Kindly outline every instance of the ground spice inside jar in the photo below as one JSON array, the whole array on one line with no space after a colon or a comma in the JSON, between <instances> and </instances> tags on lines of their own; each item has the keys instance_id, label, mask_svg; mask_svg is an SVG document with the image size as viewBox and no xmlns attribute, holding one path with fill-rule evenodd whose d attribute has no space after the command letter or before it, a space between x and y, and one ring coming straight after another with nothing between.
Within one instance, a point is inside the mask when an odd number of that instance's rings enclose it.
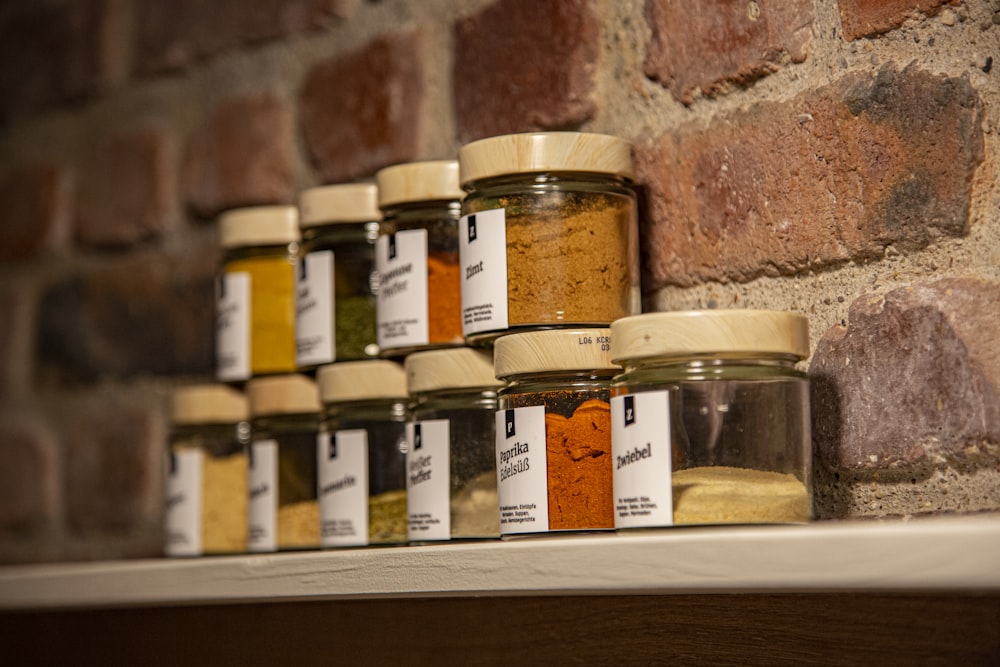
<instances>
[{"instance_id":1,"label":"ground spice inside jar","mask_svg":"<svg viewBox=\"0 0 1000 667\"><path fill-rule=\"evenodd\" d=\"M580 404L568 419L562 415L547 411L545 416L546 432L549 520L549 529L614 528L614 517L612 495L611 419L609 402L593 399Z\"/></svg>"},{"instance_id":2,"label":"ground spice inside jar","mask_svg":"<svg viewBox=\"0 0 1000 667\"><path fill-rule=\"evenodd\" d=\"M247 479L248 471L247 458L244 452L223 457L204 456L202 466L203 492L202 509L202 550L206 553L239 553L246 550L247 540Z\"/></svg>"},{"instance_id":3,"label":"ground spice inside jar","mask_svg":"<svg viewBox=\"0 0 1000 667\"><path fill-rule=\"evenodd\" d=\"M428 339L430 344L458 342L462 340L462 327L460 281L460 268L457 254L436 253L428 256Z\"/></svg>"},{"instance_id":4,"label":"ground spice inside jar","mask_svg":"<svg viewBox=\"0 0 1000 667\"><path fill-rule=\"evenodd\" d=\"M674 524L773 523L807 522L810 516L809 497L805 485L793 475L782 473L724 466L705 466L674 471L672 477Z\"/></svg>"},{"instance_id":5,"label":"ground spice inside jar","mask_svg":"<svg viewBox=\"0 0 1000 667\"><path fill-rule=\"evenodd\" d=\"M405 489L396 491L389 491L369 497L368 501L369 511L369 543L376 544L406 543L408 537L407 522L407 501Z\"/></svg>"},{"instance_id":6,"label":"ground spice inside jar","mask_svg":"<svg viewBox=\"0 0 1000 667\"><path fill-rule=\"evenodd\" d=\"M251 283L249 311L250 321L250 370L253 375L294 371L295 367L295 306L294 265L285 257L262 256L228 261L225 266L225 273L249 273Z\"/></svg>"}]
</instances>

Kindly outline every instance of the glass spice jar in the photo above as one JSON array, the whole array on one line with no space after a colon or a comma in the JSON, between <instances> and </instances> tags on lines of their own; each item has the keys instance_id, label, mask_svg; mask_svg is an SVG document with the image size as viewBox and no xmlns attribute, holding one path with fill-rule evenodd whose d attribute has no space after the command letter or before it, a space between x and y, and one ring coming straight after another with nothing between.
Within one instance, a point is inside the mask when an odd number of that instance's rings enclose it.
<instances>
[{"instance_id":1,"label":"glass spice jar","mask_svg":"<svg viewBox=\"0 0 1000 667\"><path fill-rule=\"evenodd\" d=\"M613 530L611 430L609 398L612 378L619 369L610 362L609 329L563 329L514 334L497 339L495 346L495 374L507 384L499 393L499 410L496 415L496 449L501 533L505 535L563 530Z\"/></svg>"},{"instance_id":2,"label":"glass spice jar","mask_svg":"<svg viewBox=\"0 0 1000 667\"><path fill-rule=\"evenodd\" d=\"M320 405L315 382L302 375L285 375L251 379L247 386L252 418L251 425L252 441L249 448L249 550L255 552L320 548L320 529L315 448L320 418Z\"/></svg>"},{"instance_id":3,"label":"glass spice jar","mask_svg":"<svg viewBox=\"0 0 1000 667\"><path fill-rule=\"evenodd\" d=\"M246 448L250 432L246 399L242 393L226 385L195 385L176 389L172 396L172 427L169 442L169 457L165 482L165 553L169 556L193 556L244 553L247 545L247 465Z\"/></svg>"},{"instance_id":4,"label":"glass spice jar","mask_svg":"<svg viewBox=\"0 0 1000 667\"><path fill-rule=\"evenodd\" d=\"M287 373L295 371L295 281L294 270L298 249L299 233L296 208L291 206L262 206L237 209L224 213L219 220L220 240L225 252L221 274L217 283L216 328L217 378L224 382L241 382L258 375Z\"/></svg>"},{"instance_id":5,"label":"glass spice jar","mask_svg":"<svg viewBox=\"0 0 1000 667\"><path fill-rule=\"evenodd\" d=\"M400 364L385 359L332 364L320 368L317 375L324 408L323 429L315 450L318 461L322 524L322 545L328 547L404 544L407 540L406 487L406 456L408 448L406 437L407 405L406 374Z\"/></svg>"},{"instance_id":6,"label":"glass spice jar","mask_svg":"<svg viewBox=\"0 0 1000 667\"><path fill-rule=\"evenodd\" d=\"M299 370L310 369L336 361L359 360L378 356L375 309L377 281L374 265L375 247L381 216L377 203L377 191L374 184L344 184L312 188L302 192L299 199L299 215L302 234L301 253L296 274L296 359Z\"/></svg>"},{"instance_id":7,"label":"glass spice jar","mask_svg":"<svg viewBox=\"0 0 1000 667\"><path fill-rule=\"evenodd\" d=\"M376 247L376 265L380 278L377 306L378 343L384 356L398 356L430 348L462 344L458 236L458 223L462 193L458 185L458 164L453 161L433 161L397 165L380 170L376 175L379 201L384 217Z\"/></svg>"},{"instance_id":8,"label":"glass spice jar","mask_svg":"<svg viewBox=\"0 0 1000 667\"><path fill-rule=\"evenodd\" d=\"M806 522L811 516L811 444L808 376L794 365L809 355L808 320L802 315L778 311L717 310L645 314L620 320L612 325L612 358L625 368L615 379L612 402L615 508L616 528L701 524Z\"/></svg>"},{"instance_id":9,"label":"glass spice jar","mask_svg":"<svg viewBox=\"0 0 1000 667\"><path fill-rule=\"evenodd\" d=\"M407 425L407 440L411 445L407 455L408 528L410 541L499 538L499 525L495 447L495 416L498 408L497 391L502 384L495 377L491 353L464 347L416 353L407 357L405 363L409 391L413 399L411 410L412 422Z\"/></svg>"},{"instance_id":10,"label":"glass spice jar","mask_svg":"<svg viewBox=\"0 0 1000 667\"><path fill-rule=\"evenodd\" d=\"M459 152L460 178L465 194L459 232L462 273L462 311L464 336L472 344L507 333L552 328L608 326L614 320L640 312L637 207L630 142L608 135L568 132L540 132L493 137L466 144Z\"/></svg>"}]
</instances>

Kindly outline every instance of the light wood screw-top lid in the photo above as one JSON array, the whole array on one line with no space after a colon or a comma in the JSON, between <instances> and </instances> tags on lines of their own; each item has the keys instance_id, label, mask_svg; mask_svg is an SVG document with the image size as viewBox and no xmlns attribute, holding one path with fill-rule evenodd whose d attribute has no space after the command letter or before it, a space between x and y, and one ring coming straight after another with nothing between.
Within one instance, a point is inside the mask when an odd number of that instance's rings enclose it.
<instances>
[{"instance_id":1,"label":"light wood screw-top lid","mask_svg":"<svg viewBox=\"0 0 1000 667\"><path fill-rule=\"evenodd\" d=\"M508 335L497 339L494 350L495 374L499 379L519 374L552 371L579 371L609 369L617 370L617 366L611 362L609 346L610 329L583 329L549 330Z\"/></svg>"},{"instance_id":2,"label":"light wood screw-top lid","mask_svg":"<svg viewBox=\"0 0 1000 667\"><path fill-rule=\"evenodd\" d=\"M406 373L402 365L388 360L366 360L362 361L335 363L321 367L317 373L321 398L324 403L333 403L379 399L404 399L408 397L406 382Z\"/></svg>"},{"instance_id":3,"label":"light wood screw-top lid","mask_svg":"<svg viewBox=\"0 0 1000 667\"><path fill-rule=\"evenodd\" d=\"M406 357L405 364L409 394L445 389L468 388L488 388L502 386L503 383L497 380L494 374L494 363L491 353L469 348L453 348L415 353Z\"/></svg>"},{"instance_id":4,"label":"light wood screw-top lid","mask_svg":"<svg viewBox=\"0 0 1000 667\"><path fill-rule=\"evenodd\" d=\"M379 205L382 208L392 205L413 202L425 201L460 200L465 195L458 184L458 161L428 161L402 164L384 168L376 173L375 179L377 184Z\"/></svg>"},{"instance_id":5,"label":"light wood screw-top lid","mask_svg":"<svg viewBox=\"0 0 1000 667\"><path fill-rule=\"evenodd\" d=\"M172 397L172 423L177 424L233 424L247 420L249 412L246 397L237 390L225 385L192 385L174 390Z\"/></svg>"},{"instance_id":6,"label":"light wood screw-top lid","mask_svg":"<svg viewBox=\"0 0 1000 667\"><path fill-rule=\"evenodd\" d=\"M223 248L230 248L288 244L299 241L298 212L295 206L260 206L236 209L223 213L219 219L220 241Z\"/></svg>"},{"instance_id":7,"label":"light wood screw-top lid","mask_svg":"<svg viewBox=\"0 0 1000 667\"><path fill-rule=\"evenodd\" d=\"M332 185L313 188L302 191L299 196L299 208L300 226L304 228L313 226L329 224L367 222L381 220L382 215L378 206L377 187L370 183Z\"/></svg>"},{"instance_id":8,"label":"light wood screw-top lid","mask_svg":"<svg viewBox=\"0 0 1000 667\"><path fill-rule=\"evenodd\" d=\"M567 132L540 132L507 135L478 140L465 145L459 151L460 179L463 186L473 181L497 176L522 173L555 172L583 172L621 176L630 179L635 178L631 143L618 137L600 134Z\"/></svg>"},{"instance_id":9,"label":"light wood screw-top lid","mask_svg":"<svg viewBox=\"0 0 1000 667\"><path fill-rule=\"evenodd\" d=\"M809 354L808 318L800 314L780 311L746 310L710 310L674 312L650 313L619 319L611 325L612 335L611 358L617 362L662 356L673 357L715 355L730 357L745 355L768 354L791 355L804 360Z\"/></svg>"},{"instance_id":10,"label":"light wood screw-top lid","mask_svg":"<svg viewBox=\"0 0 1000 667\"><path fill-rule=\"evenodd\" d=\"M271 376L251 379L247 384L247 392L250 402L251 413L253 417L282 414L303 414L318 413L320 406L316 383L304 375L289 375Z\"/></svg>"}]
</instances>

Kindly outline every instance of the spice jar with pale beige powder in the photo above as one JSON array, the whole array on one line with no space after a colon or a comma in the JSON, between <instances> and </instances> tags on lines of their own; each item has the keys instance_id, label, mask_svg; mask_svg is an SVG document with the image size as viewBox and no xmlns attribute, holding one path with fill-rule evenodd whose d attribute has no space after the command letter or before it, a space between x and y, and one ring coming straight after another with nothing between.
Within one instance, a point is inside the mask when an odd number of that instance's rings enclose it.
<instances>
[{"instance_id":1,"label":"spice jar with pale beige powder","mask_svg":"<svg viewBox=\"0 0 1000 667\"><path fill-rule=\"evenodd\" d=\"M606 327L615 319L640 313L637 213L630 142L608 135L568 132L541 132L500 136L476 141L463 146L459 153L460 177L465 194L459 231L461 265L463 334L470 343L487 342L502 334L541 329L576 327Z\"/></svg>"},{"instance_id":2,"label":"spice jar with pale beige powder","mask_svg":"<svg viewBox=\"0 0 1000 667\"><path fill-rule=\"evenodd\" d=\"M625 368L616 378L611 402L614 464L615 527L632 528L697 524L801 523L811 518L811 444L808 376L795 365L809 355L808 322L804 316L790 312L737 310L654 313L625 318L612 324L612 358Z\"/></svg>"}]
</instances>

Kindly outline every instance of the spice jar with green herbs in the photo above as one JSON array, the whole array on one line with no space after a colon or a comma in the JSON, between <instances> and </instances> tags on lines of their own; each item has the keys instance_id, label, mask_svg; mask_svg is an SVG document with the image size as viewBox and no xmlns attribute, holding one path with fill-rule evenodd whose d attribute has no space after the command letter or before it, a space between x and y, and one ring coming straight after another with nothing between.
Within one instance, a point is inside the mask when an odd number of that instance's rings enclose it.
<instances>
[{"instance_id":1,"label":"spice jar with green herbs","mask_svg":"<svg viewBox=\"0 0 1000 667\"><path fill-rule=\"evenodd\" d=\"M217 378L224 382L242 382L253 376L294 372L295 368L295 268L299 238L297 210L291 206L262 206L237 209L224 213L219 220L220 241L225 251L222 272L217 283L216 321Z\"/></svg>"},{"instance_id":2,"label":"spice jar with green herbs","mask_svg":"<svg viewBox=\"0 0 1000 667\"><path fill-rule=\"evenodd\" d=\"M627 528L698 524L799 523L811 517L811 445L808 377L795 364L809 355L808 322L804 316L789 312L742 310L715 310L647 314L616 321L612 326L612 358L625 368L615 379L612 412L616 527Z\"/></svg>"},{"instance_id":3,"label":"spice jar with green herbs","mask_svg":"<svg viewBox=\"0 0 1000 667\"><path fill-rule=\"evenodd\" d=\"M462 275L462 311L464 336L471 342L489 340L506 333L552 328L607 327L613 320L640 312L637 216L631 145L621 138L597 134L569 132L540 132L493 137L466 144L459 152L460 178L466 194L459 232Z\"/></svg>"},{"instance_id":4,"label":"spice jar with green herbs","mask_svg":"<svg viewBox=\"0 0 1000 667\"><path fill-rule=\"evenodd\" d=\"M495 454L495 417L497 409L497 391L502 383L495 379L492 355L488 352L464 347L415 353L405 359L409 392L413 398L412 421L408 426L407 485L409 536L410 542L456 539L476 539L499 538L499 524Z\"/></svg>"},{"instance_id":5,"label":"spice jar with green herbs","mask_svg":"<svg viewBox=\"0 0 1000 667\"><path fill-rule=\"evenodd\" d=\"M246 448L250 435L247 402L242 393L226 385L195 385L175 389L172 398L172 424L165 489L165 553L169 556L193 556L244 553L247 545L247 463Z\"/></svg>"},{"instance_id":6,"label":"spice jar with green herbs","mask_svg":"<svg viewBox=\"0 0 1000 667\"><path fill-rule=\"evenodd\" d=\"M303 190L299 199L299 214L302 233L301 255L296 273L296 360L300 370L311 369L337 360L346 361L377 357L375 304L377 285L374 263L375 241L378 235L380 215L375 184L341 184Z\"/></svg>"},{"instance_id":7,"label":"spice jar with green herbs","mask_svg":"<svg viewBox=\"0 0 1000 667\"><path fill-rule=\"evenodd\" d=\"M255 552L320 548L320 531L315 446L319 429L320 407L316 384L306 376L296 374L252 379L247 386L252 418L251 425L252 440L249 449L249 550Z\"/></svg>"},{"instance_id":8,"label":"spice jar with green herbs","mask_svg":"<svg viewBox=\"0 0 1000 667\"><path fill-rule=\"evenodd\" d=\"M408 447L406 438L407 402L406 373L400 364L385 359L338 363L321 367L317 375L324 408L323 427L314 452L318 462L323 547L336 547L404 544L407 540L406 458Z\"/></svg>"},{"instance_id":9,"label":"spice jar with green herbs","mask_svg":"<svg viewBox=\"0 0 1000 667\"><path fill-rule=\"evenodd\" d=\"M378 343L384 356L401 356L415 351L462 344L458 236L458 223L462 193L458 185L458 164L453 161L431 161L396 165L381 170L376 174L379 202L384 217L376 247L376 265L380 278L377 306Z\"/></svg>"},{"instance_id":10,"label":"spice jar with green herbs","mask_svg":"<svg viewBox=\"0 0 1000 667\"><path fill-rule=\"evenodd\" d=\"M499 395L499 410L496 415L496 450L501 534L508 534L566 530L613 530L611 427L609 406L611 379L619 369L610 362L609 329L567 329L522 333L501 337L495 343L495 374L507 382Z\"/></svg>"}]
</instances>

